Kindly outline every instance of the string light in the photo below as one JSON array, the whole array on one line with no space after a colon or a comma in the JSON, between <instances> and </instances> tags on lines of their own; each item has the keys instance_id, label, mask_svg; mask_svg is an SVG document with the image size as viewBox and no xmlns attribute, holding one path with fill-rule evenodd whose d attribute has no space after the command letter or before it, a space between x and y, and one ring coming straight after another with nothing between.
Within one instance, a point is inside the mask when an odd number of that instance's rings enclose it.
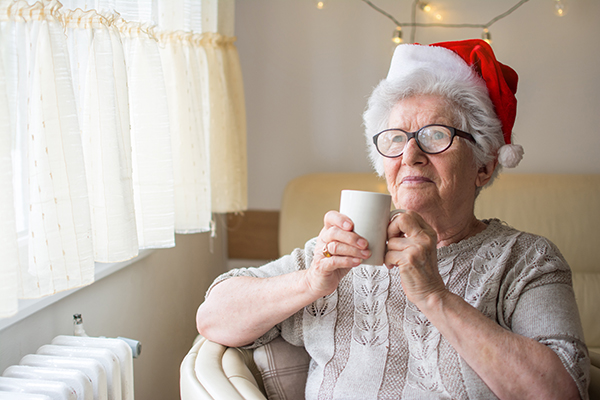
<instances>
[{"instance_id":1,"label":"string light","mask_svg":"<svg viewBox=\"0 0 600 400\"><path fill-rule=\"evenodd\" d=\"M421 0L417 0L416 4L418 8L422 10L425 14L432 16L436 20L440 21L444 18L440 12L436 12L437 8L434 4L426 2Z\"/></svg>"},{"instance_id":2,"label":"string light","mask_svg":"<svg viewBox=\"0 0 600 400\"><path fill-rule=\"evenodd\" d=\"M554 0L554 12L557 16L561 17L567 14L568 10L568 4L567 0Z\"/></svg>"},{"instance_id":3,"label":"string light","mask_svg":"<svg viewBox=\"0 0 600 400\"><path fill-rule=\"evenodd\" d=\"M415 0L412 7L411 22L400 22L390 14L375 5L369 0L361 0L375 10L393 21L396 25L398 29L394 33L392 40L395 44L399 39L402 43L401 32L401 26L408 26L413 28L411 36L411 43L415 42L416 27L423 27L463 28L483 28L482 39L491 44L491 35L488 28L495 23L511 14L530 0L521 0L507 11L498 15L485 24L477 24L463 23L453 24L437 22L429 23L422 23L416 22L416 12L417 8L429 14L433 12L435 8L432 4L421 0ZM560 16L566 14L567 0L554 0L555 13ZM441 13L436 13L433 17L440 22L443 18ZM400 38L397 37L397 31L400 32Z\"/></svg>"},{"instance_id":4,"label":"string light","mask_svg":"<svg viewBox=\"0 0 600 400\"><path fill-rule=\"evenodd\" d=\"M433 8L431 4L422 1L418 1L418 7L423 11L427 13L429 13L433 11Z\"/></svg>"},{"instance_id":5,"label":"string light","mask_svg":"<svg viewBox=\"0 0 600 400\"><path fill-rule=\"evenodd\" d=\"M482 35L482 39L489 44L493 43L492 42L491 35L489 31L489 29L485 28L484 27Z\"/></svg>"},{"instance_id":6,"label":"string light","mask_svg":"<svg viewBox=\"0 0 600 400\"><path fill-rule=\"evenodd\" d=\"M399 26L397 26L395 30L393 35L392 42L396 44L397 45L403 43L402 32L402 28Z\"/></svg>"},{"instance_id":7,"label":"string light","mask_svg":"<svg viewBox=\"0 0 600 400\"><path fill-rule=\"evenodd\" d=\"M325 5L324 1L317 1L316 4L317 9L322 9L326 6Z\"/></svg>"}]
</instances>

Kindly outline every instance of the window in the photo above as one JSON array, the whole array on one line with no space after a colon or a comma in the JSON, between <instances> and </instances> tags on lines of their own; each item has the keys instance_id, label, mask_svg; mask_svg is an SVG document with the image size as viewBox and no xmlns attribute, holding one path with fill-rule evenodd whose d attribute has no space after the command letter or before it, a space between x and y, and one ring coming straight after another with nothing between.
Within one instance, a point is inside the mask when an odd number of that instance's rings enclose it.
<instances>
[{"instance_id":1,"label":"window","mask_svg":"<svg viewBox=\"0 0 600 400\"><path fill-rule=\"evenodd\" d=\"M17 298L35 298L90 284L94 278L94 262L119 262L137 257L140 249L174 247L174 233L190 233L211 230L212 212L237 212L246 209L246 133L242 78L233 35L233 0L122 0L100 1L72 0L63 3L48 0L35 2L4 2L0 14L9 16L0 22L0 183L4 189L0 194L0 258L0 318L17 312Z\"/></svg>"}]
</instances>

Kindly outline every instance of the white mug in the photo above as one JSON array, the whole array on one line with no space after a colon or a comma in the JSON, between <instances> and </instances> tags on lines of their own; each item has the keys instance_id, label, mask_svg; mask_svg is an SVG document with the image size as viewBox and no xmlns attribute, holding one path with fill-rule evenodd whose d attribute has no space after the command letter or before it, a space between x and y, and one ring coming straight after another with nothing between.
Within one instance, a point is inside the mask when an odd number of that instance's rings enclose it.
<instances>
[{"instance_id":1,"label":"white mug","mask_svg":"<svg viewBox=\"0 0 600 400\"><path fill-rule=\"evenodd\" d=\"M386 249L387 235L387 228L391 217L402 210L397 210L391 211L391 196L388 194L351 190L342 190L341 194L340 207L339 212L349 217L354 222L354 231L368 241L371 252L371 257L363 261L363 264L380 266L384 264L384 258Z\"/></svg>"}]
</instances>

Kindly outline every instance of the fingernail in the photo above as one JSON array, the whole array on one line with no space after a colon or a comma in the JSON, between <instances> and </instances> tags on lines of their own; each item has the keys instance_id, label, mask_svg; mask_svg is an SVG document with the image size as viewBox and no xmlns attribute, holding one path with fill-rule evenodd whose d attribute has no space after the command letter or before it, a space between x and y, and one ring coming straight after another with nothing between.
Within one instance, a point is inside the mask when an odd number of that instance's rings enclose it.
<instances>
[{"instance_id":1,"label":"fingernail","mask_svg":"<svg viewBox=\"0 0 600 400\"><path fill-rule=\"evenodd\" d=\"M363 255L365 259L369 257L370 255L370 251L368 250L364 250L360 253Z\"/></svg>"},{"instance_id":2,"label":"fingernail","mask_svg":"<svg viewBox=\"0 0 600 400\"><path fill-rule=\"evenodd\" d=\"M368 246L368 242L364 239L360 239L357 241L357 245L361 248L364 248Z\"/></svg>"},{"instance_id":3,"label":"fingernail","mask_svg":"<svg viewBox=\"0 0 600 400\"><path fill-rule=\"evenodd\" d=\"M342 226L343 226L343 229L348 230L350 230L352 226L353 225L349 222L348 221L344 222Z\"/></svg>"}]
</instances>

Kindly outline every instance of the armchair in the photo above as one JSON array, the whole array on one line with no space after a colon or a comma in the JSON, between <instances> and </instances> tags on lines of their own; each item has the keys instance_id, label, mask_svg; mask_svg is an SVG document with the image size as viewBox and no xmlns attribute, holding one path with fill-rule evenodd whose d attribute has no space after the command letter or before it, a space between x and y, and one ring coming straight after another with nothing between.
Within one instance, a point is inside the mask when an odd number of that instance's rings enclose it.
<instances>
[{"instance_id":1,"label":"armchair","mask_svg":"<svg viewBox=\"0 0 600 400\"><path fill-rule=\"evenodd\" d=\"M504 174L489 188L483 190L476 201L475 211L478 218L498 218L521 230L536 233L547 237L557 245L571 266L573 273L573 286L591 359L591 381L589 389L590 399L600 399L600 322L597 311L600 300L600 266L596 252L598 245L597 232L600 225L600 175L532 175ZM301 349L279 340L254 351L227 348L200 338L188 353L181 366L181 399L284 399L303 398L303 391L296 397L306 378L308 355ZM351 189L387 192L385 183L373 174L313 174L300 177L290 182L285 190L280 217L279 242L281 255L286 254L312 237L321 229L322 217L328 210L337 209L341 189ZM284 372L278 373L280 364L287 360L294 364L283 366ZM293 348L294 355L285 355L285 348ZM289 380L269 379L285 375ZM283 361L275 361L275 354L280 355ZM294 388L286 392L287 387Z\"/></svg>"},{"instance_id":2,"label":"armchair","mask_svg":"<svg viewBox=\"0 0 600 400\"><path fill-rule=\"evenodd\" d=\"M198 336L194 345L182 362L180 372L180 391L182 400L208 400L212 399L253 400L279 399L284 400L304 399L304 391L310 358L303 348L294 346L278 338L266 345L254 350L226 347Z\"/></svg>"}]
</instances>

